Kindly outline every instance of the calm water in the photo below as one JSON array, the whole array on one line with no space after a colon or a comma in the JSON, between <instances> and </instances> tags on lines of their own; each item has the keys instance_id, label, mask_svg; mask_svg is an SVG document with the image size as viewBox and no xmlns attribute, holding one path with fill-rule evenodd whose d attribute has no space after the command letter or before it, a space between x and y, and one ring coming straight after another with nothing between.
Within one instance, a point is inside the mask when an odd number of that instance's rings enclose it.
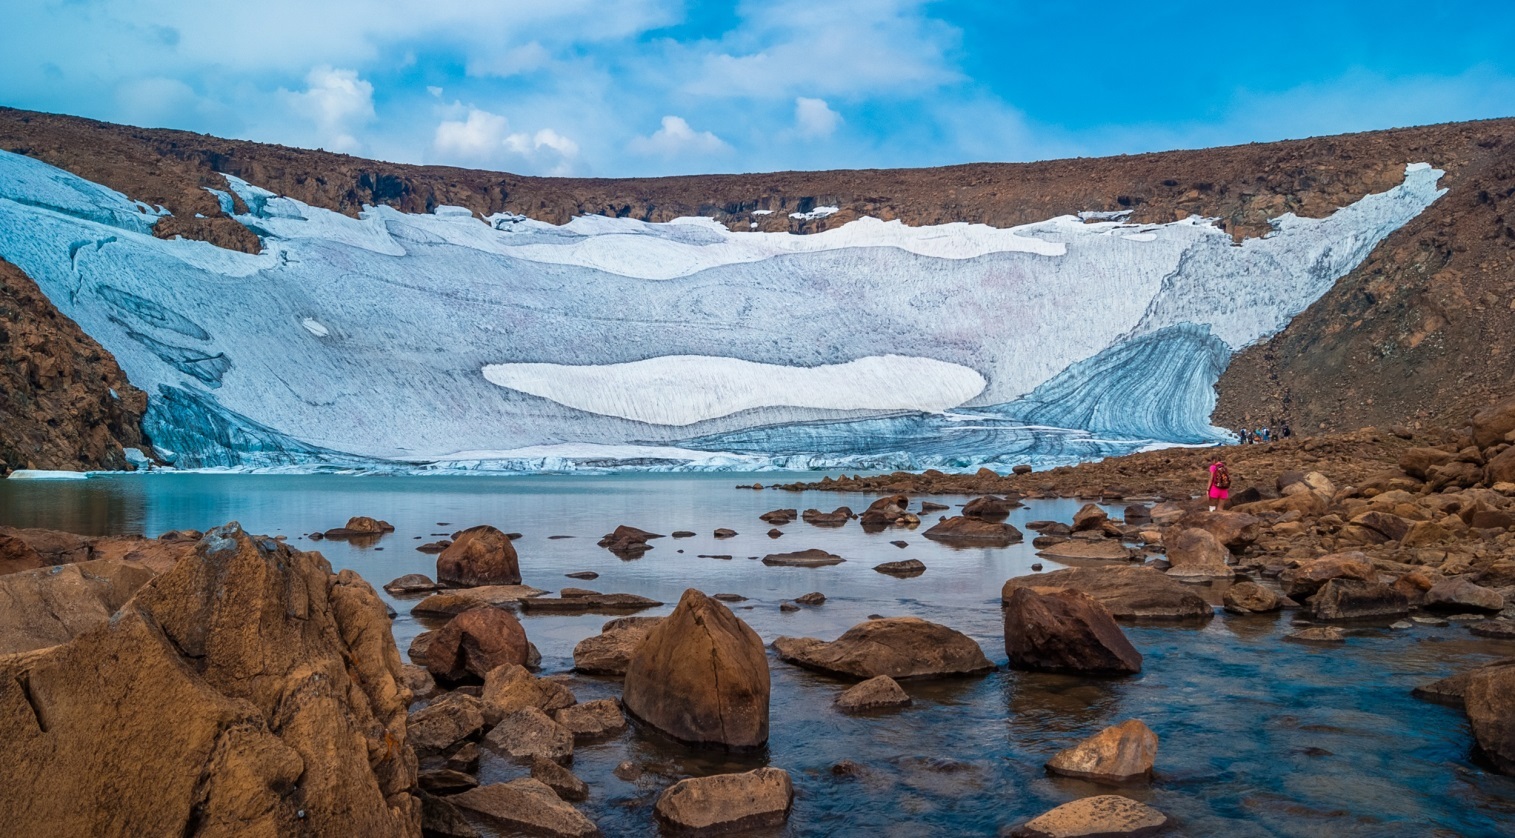
<instances>
[{"instance_id":1,"label":"calm water","mask_svg":"<svg viewBox=\"0 0 1515 838\"><path fill-rule=\"evenodd\" d=\"M796 806L784 835L992 835L1062 802L1106 790L1086 782L1046 777L1042 765L1052 754L1109 724L1140 717L1161 737L1156 779L1151 785L1122 791L1166 811L1188 835L1390 836L1515 835L1515 779L1493 775L1472 758L1470 733L1461 712L1410 698L1411 687L1515 651L1515 643L1480 640L1458 627L1362 632L1340 648L1321 649L1280 642L1289 619L1221 615L1202 628L1129 627L1127 633L1146 658L1141 675L1112 681L1002 671L961 681L906 685L916 704L892 715L854 719L832 711L831 700L848 685L770 659L773 676L771 742L765 754L734 758L693 751L637 731L577 750L572 767L593 789L583 809L610 835L655 834L650 810L659 791L681 776L769 764L790 770L796 784ZM1028 543L1004 549L951 549L898 529L867 535L854 522L837 531L790 523L775 541L757 515L774 507L864 508L871 496L736 490L737 482L785 482L783 474L497 477L159 475L62 482L0 481L0 525L53 527L84 533L157 533L239 520L251 533L286 534L297 547L320 549L335 566L354 568L377 586L406 572L434 573L434 560L413 547L464 526L485 523L525 534L517 543L525 583L551 590L567 584L650 596L669 604L647 614L666 614L686 587L748 596L735 610L767 642L782 634L833 638L871 614L921 616L974 636L997 664L1005 661L998 597L1001 584L1038 561ZM527 633L543 652L543 673L567 672L573 646L610 616L524 616ZM385 518L398 530L372 547L302 541L300 534L338 526L357 513ZM640 560L620 561L594 542L622 522L658 532L694 530L696 538L662 539ZM813 547L843 555L847 563L822 569L770 568L748 557ZM1072 517L1077 501L1039 501L1015 511L1010 522ZM928 564L924 576L901 580L875 573L872 564L909 557ZM617 679L573 676L580 700L618 695ZM424 627L407 613L413 602L387 598L399 613L394 632L403 648ZM777 605L812 590L827 594L825 605L785 615ZM486 754L481 779L519 777L520 768ZM643 778L628 783L611 773L625 759L644 766ZM829 767L846 758L866 767L859 777L834 778ZM587 584L562 577L581 569L601 576ZM717 526L738 530L736 539L715 540Z\"/></svg>"}]
</instances>

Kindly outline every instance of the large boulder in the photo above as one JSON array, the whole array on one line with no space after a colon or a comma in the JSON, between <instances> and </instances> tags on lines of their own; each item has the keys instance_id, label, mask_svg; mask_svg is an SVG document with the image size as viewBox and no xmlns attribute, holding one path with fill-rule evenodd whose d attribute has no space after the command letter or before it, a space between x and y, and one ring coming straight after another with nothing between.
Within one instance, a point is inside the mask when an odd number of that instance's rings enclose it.
<instances>
[{"instance_id":1,"label":"large boulder","mask_svg":"<svg viewBox=\"0 0 1515 838\"><path fill-rule=\"evenodd\" d=\"M352 516L343 527L326 530L323 534L326 539L348 539L361 540L367 538L372 539L394 531L395 527L385 521L366 516Z\"/></svg>"},{"instance_id":2,"label":"large boulder","mask_svg":"<svg viewBox=\"0 0 1515 838\"><path fill-rule=\"evenodd\" d=\"M1337 621L1363 619L1382 619L1402 616L1409 613L1408 599L1403 593L1386 584L1353 579L1337 578L1327 582L1307 601L1312 615L1315 619L1325 621Z\"/></svg>"},{"instance_id":3,"label":"large boulder","mask_svg":"<svg viewBox=\"0 0 1515 838\"><path fill-rule=\"evenodd\" d=\"M1013 509L1022 506L1019 502L1008 498L990 495L976 498L964 505L962 513L963 517L974 518L989 521L1003 521Z\"/></svg>"},{"instance_id":4,"label":"large boulder","mask_svg":"<svg viewBox=\"0 0 1515 838\"><path fill-rule=\"evenodd\" d=\"M1168 574L1175 577L1206 578L1229 578L1235 573L1227 563L1230 553L1223 543L1209 530L1196 527L1170 529L1163 537L1163 543L1170 566Z\"/></svg>"},{"instance_id":5,"label":"large boulder","mask_svg":"<svg viewBox=\"0 0 1515 838\"><path fill-rule=\"evenodd\" d=\"M1515 446L1506 449L1489 460L1484 469L1483 476L1484 481L1490 485L1515 482Z\"/></svg>"},{"instance_id":6,"label":"large boulder","mask_svg":"<svg viewBox=\"0 0 1515 838\"><path fill-rule=\"evenodd\" d=\"M1455 455L1439 448L1421 447L1413 447L1401 452L1397 463L1404 473L1421 480L1427 479L1431 469L1450 463L1455 459Z\"/></svg>"},{"instance_id":7,"label":"large boulder","mask_svg":"<svg viewBox=\"0 0 1515 838\"><path fill-rule=\"evenodd\" d=\"M1240 614L1273 612L1282 608L1282 600L1270 590L1253 581L1242 581L1229 586L1223 594L1223 605L1227 611Z\"/></svg>"},{"instance_id":8,"label":"large boulder","mask_svg":"<svg viewBox=\"0 0 1515 838\"><path fill-rule=\"evenodd\" d=\"M951 628L914 617L900 617L870 620L853 627L835 641L827 642L814 638L779 637L772 644L782 660L830 674L857 679L868 679L885 674L897 680L971 675L991 671L994 667L975 640Z\"/></svg>"},{"instance_id":9,"label":"large boulder","mask_svg":"<svg viewBox=\"0 0 1515 838\"><path fill-rule=\"evenodd\" d=\"M1506 603L1505 597L1498 592L1479 585L1466 578L1457 577L1438 582L1430 587L1425 593L1424 606L1429 610L1460 613L1495 613L1503 610Z\"/></svg>"},{"instance_id":10,"label":"large boulder","mask_svg":"<svg viewBox=\"0 0 1515 838\"><path fill-rule=\"evenodd\" d=\"M1201 528L1209 531L1224 545L1233 552L1240 552L1255 542L1262 535L1262 521L1253 515L1234 511L1195 511L1187 514L1178 521L1175 526L1186 528Z\"/></svg>"},{"instance_id":11,"label":"large boulder","mask_svg":"<svg viewBox=\"0 0 1515 838\"><path fill-rule=\"evenodd\" d=\"M679 834L711 835L779 827L786 822L793 799L793 787L788 773L781 769L767 767L743 773L723 774L681 780L662 793L653 809L658 820Z\"/></svg>"},{"instance_id":12,"label":"large boulder","mask_svg":"<svg viewBox=\"0 0 1515 838\"><path fill-rule=\"evenodd\" d=\"M446 798L448 802L513 830L556 838L585 838L602 834L595 824L571 805L560 798L551 787L534 778L523 778L504 783L492 783Z\"/></svg>"},{"instance_id":13,"label":"large boulder","mask_svg":"<svg viewBox=\"0 0 1515 838\"><path fill-rule=\"evenodd\" d=\"M926 538L953 546L972 547L1003 547L1023 541L1023 534L1013 525L962 516L956 516L939 522L922 533Z\"/></svg>"},{"instance_id":14,"label":"large boulder","mask_svg":"<svg viewBox=\"0 0 1515 838\"><path fill-rule=\"evenodd\" d=\"M550 714L577 703L577 698L568 686L556 680L537 677L520 665L506 664L489 671L486 675L480 697L485 704L489 705L494 715L503 716L527 708L534 708Z\"/></svg>"},{"instance_id":15,"label":"large boulder","mask_svg":"<svg viewBox=\"0 0 1515 838\"><path fill-rule=\"evenodd\" d=\"M1363 581L1377 581L1377 573L1370 558L1359 551L1330 554L1303 562L1297 567L1284 570L1279 577L1284 593L1296 599L1301 599L1312 595L1327 582L1333 579L1353 579Z\"/></svg>"},{"instance_id":16,"label":"large boulder","mask_svg":"<svg viewBox=\"0 0 1515 838\"><path fill-rule=\"evenodd\" d=\"M406 705L410 694L401 683L401 664L383 604L371 587L349 570L336 574L319 554L298 552L270 538L251 537L232 523L207 533L192 554L140 588L112 619L59 646L0 659L0 738L7 758L0 760L0 814L9 833L34 835L343 834L414 836L421 830L415 755L407 740Z\"/></svg>"},{"instance_id":17,"label":"large boulder","mask_svg":"<svg viewBox=\"0 0 1515 838\"><path fill-rule=\"evenodd\" d=\"M1108 514L1098 506L1092 503L1087 503L1074 516L1071 529L1075 532L1100 530L1108 519Z\"/></svg>"},{"instance_id":18,"label":"large boulder","mask_svg":"<svg viewBox=\"0 0 1515 838\"><path fill-rule=\"evenodd\" d=\"M1035 818L1010 833L1015 838L1135 838L1160 833L1169 821L1160 811L1129 798L1117 795L1102 795L1079 799L1059 806Z\"/></svg>"},{"instance_id":19,"label":"large boulder","mask_svg":"<svg viewBox=\"0 0 1515 838\"><path fill-rule=\"evenodd\" d=\"M1125 783L1150 777L1158 749L1158 736L1140 720L1130 720L1120 724L1106 728L1097 734L1057 754L1045 765L1048 771L1055 774L1112 783Z\"/></svg>"},{"instance_id":20,"label":"large boulder","mask_svg":"<svg viewBox=\"0 0 1515 838\"><path fill-rule=\"evenodd\" d=\"M453 542L437 557L437 581L442 584L468 587L484 585L520 585L521 579L517 554L509 536L492 526L484 525L463 530Z\"/></svg>"},{"instance_id":21,"label":"large boulder","mask_svg":"<svg viewBox=\"0 0 1515 838\"><path fill-rule=\"evenodd\" d=\"M1502 774L1515 774L1515 666L1496 666L1481 668L1469 678L1463 696L1464 706L1477 743Z\"/></svg>"},{"instance_id":22,"label":"large boulder","mask_svg":"<svg viewBox=\"0 0 1515 838\"><path fill-rule=\"evenodd\" d=\"M770 676L762 642L756 633L724 605L690 588L670 615L651 628L631 656L625 678L623 705L631 715L677 740L691 744L717 746L735 750L759 748L767 742L769 726Z\"/></svg>"},{"instance_id":23,"label":"large boulder","mask_svg":"<svg viewBox=\"0 0 1515 838\"><path fill-rule=\"evenodd\" d=\"M539 757L563 763L572 759L575 739L572 732L542 711L534 707L526 707L503 716L484 739L487 744L510 757L526 762Z\"/></svg>"},{"instance_id":24,"label":"large boulder","mask_svg":"<svg viewBox=\"0 0 1515 838\"><path fill-rule=\"evenodd\" d=\"M865 526L874 527L884 527L889 526L905 515L909 504L909 498L904 495L893 495L874 501L859 517L859 523Z\"/></svg>"},{"instance_id":25,"label":"large boulder","mask_svg":"<svg viewBox=\"0 0 1515 838\"><path fill-rule=\"evenodd\" d=\"M1017 587L1004 600L1004 629L1007 652L1012 669L1095 674L1129 674L1141 671L1142 656L1131 644L1109 613L1097 600L1077 590Z\"/></svg>"},{"instance_id":26,"label":"large boulder","mask_svg":"<svg viewBox=\"0 0 1515 838\"><path fill-rule=\"evenodd\" d=\"M136 562L121 560L96 560L32 570L0 576L0 655L33 650L64 643L90 629L103 624L156 574L150 569Z\"/></svg>"},{"instance_id":27,"label":"large boulder","mask_svg":"<svg viewBox=\"0 0 1515 838\"><path fill-rule=\"evenodd\" d=\"M449 693L409 716L408 729L412 746L421 755L441 753L463 740L476 737L485 725L483 704L478 698L462 693Z\"/></svg>"},{"instance_id":28,"label":"large boulder","mask_svg":"<svg viewBox=\"0 0 1515 838\"><path fill-rule=\"evenodd\" d=\"M602 633L585 638L573 648L574 669L590 674L605 675L625 675L631 656L653 626L662 621L662 617L630 617L609 621L602 628Z\"/></svg>"},{"instance_id":29,"label":"large boulder","mask_svg":"<svg viewBox=\"0 0 1515 838\"><path fill-rule=\"evenodd\" d=\"M1111 567L1073 568L1012 578L1005 583L1002 592L1002 602L1007 601L1016 588L1027 587L1069 588L1090 594L1118 620L1181 621L1207 620L1213 616L1213 608L1189 587L1150 567L1115 566Z\"/></svg>"},{"instance_id":30,"label":"large boulder","mask_svg":"<svg viewBox=\"0 0 1515 838\"><path fill-rule=\"evenodd\" d=\"M1489 448L1505 440L1506 436L1515 430L1515 396L1496 404L1484 408L1474 413L1471 420L1471 432L1474 444L1481 449Z\"/></svg>"},{"instance_id":31,"label":"large boulder","mask_svg":"<svg viewBox=\"0 0 1515 838\"><path fill-rule=\"evenodd\" d=\"M491 670L506 664L526 665L529 657L529 644L524 629L516 618L505 610L488 606L479 606L456 616L440 629L425 648L424 661L416 660L442 681L459 681L471 675L481 679Z\"/></svg>"}]
</instances>

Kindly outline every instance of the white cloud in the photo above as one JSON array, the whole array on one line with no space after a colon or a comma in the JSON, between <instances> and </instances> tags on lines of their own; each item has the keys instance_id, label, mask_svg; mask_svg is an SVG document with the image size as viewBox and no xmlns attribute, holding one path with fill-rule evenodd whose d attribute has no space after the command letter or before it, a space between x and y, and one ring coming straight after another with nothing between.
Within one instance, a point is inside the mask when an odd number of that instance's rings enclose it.
<instances>
[{"instance_id":1,"label":"white cloud","mask_svg":"<svg viewBox=\"0 0 1515 838\"><path fill-rule=\"evenodd\" d=\"M628 146L631 151L643 155L669 157L688 154L703 155L716 154L730 150L730 146L710 131L695 131L683 117L669 115L662 118L660 129L648 136L634 137Z\"/></svg>"},{"instance_id":2,"label":"white cloud","mask_svg":"<svg viewBox=\"0 0 1515 838\"><path fill-rule=\"evenodd\" d=\"M347 152L359 150L361 145L354 132L373 120L375 116L372 84L360 78L356 70L334 68L324 65L312 69L306 78L308 88L303 92L286 94L292 109L313 122L322 145L329 150Z\"/></svg>"},{"instance_id":3,"label":"white cloud","mask_svg":"<svg viewBox=\"0 0 1515 838\"><path fill-rule=\"evenodd\" d=\"M802 137L813 138L823 138L832 135L843 120L839 114L830 108L824 99L797 97L795 101L795 121L797 130Z\"/></svg>"},{"instance_id":4,"label":"white cloud","mask_svg":"<svg viewBox=\"0 0 1515 838\"><path fill-rule=\"evenodd\" d=\"M438 124L433 139L433 149L440 162L462 165L491 165L516 169L524 173L562 175L572 174L579 155L579 146L570 138L550 128L541 129L533 133L511 131L509 120L504 116L469 106L463 119L445 119Z\"/></svg>"}]
</instances>

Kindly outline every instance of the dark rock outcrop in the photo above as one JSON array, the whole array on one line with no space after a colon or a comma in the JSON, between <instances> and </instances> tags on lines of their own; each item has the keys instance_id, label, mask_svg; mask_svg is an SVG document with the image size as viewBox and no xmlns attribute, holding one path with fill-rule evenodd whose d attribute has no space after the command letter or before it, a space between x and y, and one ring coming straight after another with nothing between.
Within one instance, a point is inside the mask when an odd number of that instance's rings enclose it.
<instances>
[{"instance_id":1,"label":"dark rock outcrop","mask_svg":"<svg viewBox=\"0 0 1515 838\"><path fill-rule=\"evenodd\" d=\"M1005 547L1023 540L1023 534L1013 525L960 516L944 519L922 533L926 538L953 546L974 547L984 546L993 547Z\"/></svg>"},{"instance_id":2,"label":"dark rock outcrop","mask_svg":"<svg viewBox=\"0 0 1515 838\"><path fill-rule=\"evenodd\" d=\"M1011 667L1030 670L1095 674L1129 674L1141 671L1142 658L1104 607L1092 597L1077 590L1017 587L1004 600L1005 639Z\"/></svg>"},{"instance_id":3,"label":"dark rock outcrop","mask_svg":"<svg viewBox=\"0 0 1515 838\"><path fill-rule=\"evenodd\" d=\"M1205 620L1213 617L1213 608L1190 588L1153 568L1117 566L1110 567L1073 568L1012 578L1005 583L1002 592L1002 602L1007 602L1014 590L1023 587L1068 588L1090 594L1117 619L1126 620L1178 621Z\"/></svg>"},{"instance_id":4,"label":"dark rock outcrop","mask_svg":"<svg viewBox=\"0 0 1515 838\"><path fill-rule=\"evenodd\" d=\"M521 579L517 554L509 536L488 524L463 530L437 558L437 579L441 584L463 586L500 585L520 585Z\"/></svg>"}]
</instances>

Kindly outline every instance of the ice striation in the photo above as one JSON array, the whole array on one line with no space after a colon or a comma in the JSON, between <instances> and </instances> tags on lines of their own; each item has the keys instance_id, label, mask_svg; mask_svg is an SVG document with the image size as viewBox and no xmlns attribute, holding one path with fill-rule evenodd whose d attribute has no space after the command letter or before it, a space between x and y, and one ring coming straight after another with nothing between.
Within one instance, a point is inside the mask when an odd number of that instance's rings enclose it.
<instances>
[{"instance_id":1,"label":"ice striation","mask_svg":"<svg viewBox=\"0 0 1515 838\"><path fill-rule=\"evenodd\" d=\"M1084 213L1006 229L962 223L916 228L866 217L813 235L732 231L705 217L658 224L593 216L557 226L502 212L483 220L456 206L417 216L372 206L353 218L303 204L230 176L216 198L263 239L259 255L151 236L161 211L28 157L0 152L0 255L28 272L59 309L114 354L134 384L151 394L145 428L160 453L181 467L383 469L433 471L573 469L968 468L1028 462L1052 465L1160 444L1209 442L1223 432L1208 425L1214 383L1234 351L1273 335L1440 195L1441 170L1413 163L1401 184L1318 219L1281 216L1270 235L1238 242L1205 219L1136 226L1120 214Z\"/></svg>"}]
</instances>

